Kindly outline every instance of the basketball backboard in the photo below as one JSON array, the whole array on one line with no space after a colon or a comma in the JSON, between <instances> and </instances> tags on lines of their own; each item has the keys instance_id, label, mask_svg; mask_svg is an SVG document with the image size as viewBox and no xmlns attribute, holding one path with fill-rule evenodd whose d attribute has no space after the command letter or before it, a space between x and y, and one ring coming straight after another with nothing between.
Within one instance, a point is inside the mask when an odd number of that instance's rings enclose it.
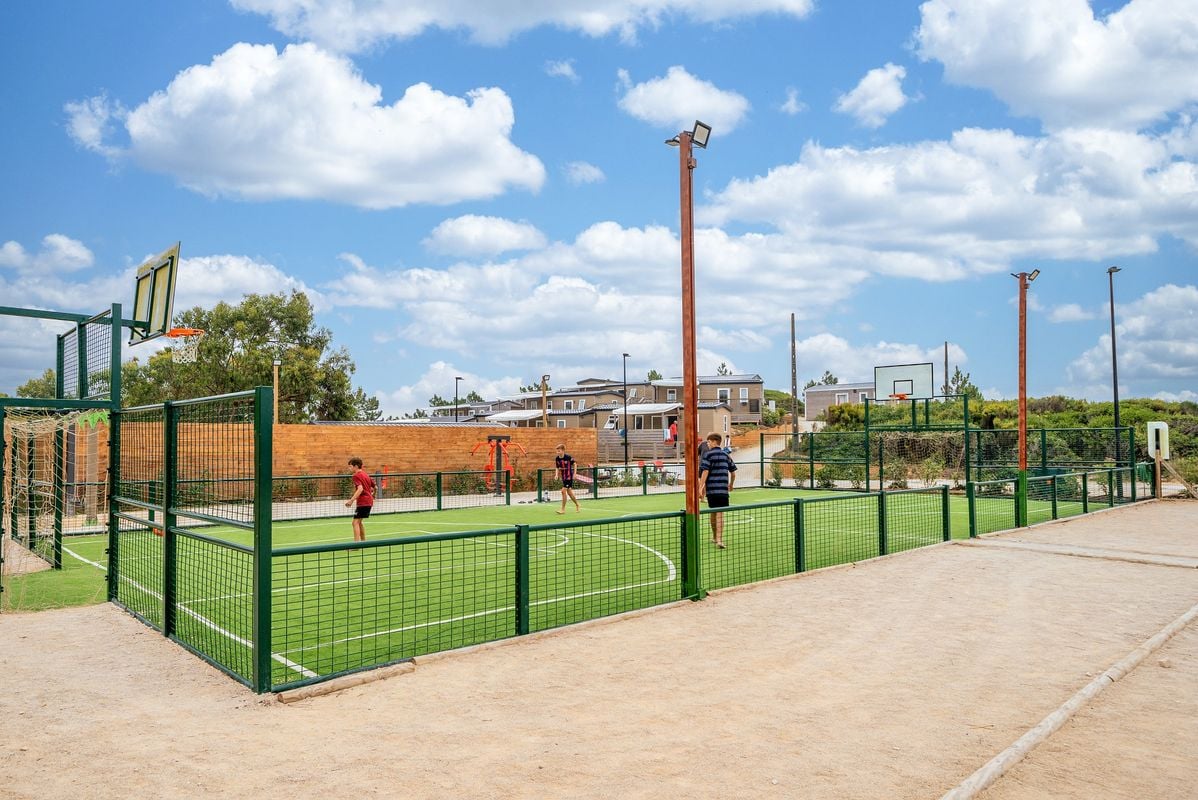
<instances>
[{"instance_id":1,"label":"basketball backboard","mask_svg":"<svg viewBox=\"0 0 1198 800\"><path fill-rule=\"evenodd\" d=\"M131 328L130 344L135 344L161 336L169 330L173 315L173 303L178 269L180 242L141 265L136 272L133 312L132 319L140 325Z\"/></svg>"},{"instance_id":2,"label":"basketball backboard","mask_svg":"<svg viewBox=\"0 0 1198 800\"><path fill-rule=\"evenodd\" d=\"M935 396L934 386L933 363L928 363L882 366L875 366L875 397L881 401L897 395L907 398L929 398Z\"/></svg>"}]
</instances>

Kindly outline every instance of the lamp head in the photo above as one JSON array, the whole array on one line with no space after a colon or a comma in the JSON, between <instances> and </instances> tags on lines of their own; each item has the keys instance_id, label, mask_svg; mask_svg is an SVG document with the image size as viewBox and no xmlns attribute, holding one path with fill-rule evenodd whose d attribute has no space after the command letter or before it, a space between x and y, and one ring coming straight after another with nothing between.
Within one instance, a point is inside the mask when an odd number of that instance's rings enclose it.
<instances>
[{"instance_id":1,"label":"lamp head","mask_svg":"<svg viewBox=\"0 0 1198 800\"><path fill-rule=\"evenodd\" d=\"M622 354L623 358L627 358L630 357L630 354L626 353L624 353Z\"/></svg>"},{"instance_id":2,"label":"lamp head","mask_svg":"<svg viewBox=\"0 0 1198 800\"><path fill-rule=\"evenodd\" d=\"M1114 275L1113 274L1121 271L1121 268L1117 266L1112 266L1107 269L1108 274Z\"/></svg>"},{"instance_id":3,"label":"lamp head","mask_svg":"<svg viewBox=\"0 0 1198 800\"><path fill-rule=\"evenodd\" d=\"M665 140L665 144L674 147L680 146L680 141L677 135L672 138Z\"/></svg>"}]
</instances>

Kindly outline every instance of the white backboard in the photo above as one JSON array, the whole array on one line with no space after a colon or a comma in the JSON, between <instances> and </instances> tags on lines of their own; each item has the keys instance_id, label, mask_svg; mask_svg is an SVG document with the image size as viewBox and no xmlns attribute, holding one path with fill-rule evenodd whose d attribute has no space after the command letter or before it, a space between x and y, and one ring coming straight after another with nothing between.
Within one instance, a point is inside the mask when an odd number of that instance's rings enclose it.
<instances>
[{"instance_id":1,"label":"white backboard","mask_svg":"<svg viewBox=\"0 0 1198 800\"><path fill-rule=\"evenodd\" d=\"M933 363L880 366L875 367L875 396L879 401L888 399L893 395L903 394L908 398L929 398L935 396L933 368Z\"/></svg>"}]
</instances>

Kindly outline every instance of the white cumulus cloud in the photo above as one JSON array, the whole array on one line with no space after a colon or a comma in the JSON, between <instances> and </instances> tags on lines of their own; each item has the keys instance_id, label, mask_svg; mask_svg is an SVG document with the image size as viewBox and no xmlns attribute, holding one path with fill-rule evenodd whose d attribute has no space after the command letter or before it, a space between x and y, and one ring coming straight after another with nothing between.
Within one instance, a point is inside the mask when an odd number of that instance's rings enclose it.
<instances>
[{"instance_id":1,"label":"white cumulus cloud","mask_svg":"<svg viewBox=\"0 0 1198 800\"><path fill-rule=\"evenodd\" d=\"M567 179L571 184L578 185L603 182L606 176L599 167L584 161L576 161L566 164L565 171Z\"/></svg>"},{"instance_id":2,"label":"white cumulus cloud","mask_svg":"<svg viewBox=\"0 0 1198 800\"><path fill-rule=\"evenodd\" d=\"M1131 0L1118 10L1099 19L1088 0L929 0L920 6L921 22L914 39L921 58L941 62L949 82L990 90L1018 113L1042 119L1051 128L1103 126L1137 128L1198 102L1198 8L1193 0Z\"/></svg>"},{"instance_id":3,"label":"white cumulus cloud","mask_svg":"<svg viewBox=\"0 0 1198 800\"><path fill-rule=\"evenodd\" d=\"M384 106L380 87L366 82L349 61L310 44L291 45L278 53L273 46L241 43L214 58L210 64L190 67L124 117L130 144L121 153L145 169L174 176L182 184L206 195L229 195L252 200L319 199L371 208L389 208L418 203L439 204L494 197L514 188L537 191L546 179L543 164L510 141L516 117L509 97L499 88L479 88L462 97L449 96L422 82L408 87L399 100ZM98 116L95 99L67 106L71 130L81 144L103 152L107 148L90 121Z\"/></svg>"},{"instance_id":4,"label":"white cumulus cloud","mask_svg":"<svg viewBox=\"0 0 1198 800\"><path fill-rule=\"evenodd\" d=\"M836 111L853 116L861 125L872 128L882 127L891 115L903 107L908 99L902 89L902 81L906 74L905 68L888 62L883 67L870 70L853 90L839 97L834 107Z\"/></svg>"},{"instance_id":5,"label":"white cumulus cloud","mask_svg":"<svg viewBox=\"0 0 1198 800\"><path fill-rule=\"evenodd\" d=\"M94 262L94 255L83 243L62 234L49 234L43 238L41 248L35 253L30 253L18 242L9 240L0 247L0 265L14 268L20 272L55 273L72 272L91 267Z\"/></svg>"},{"instance_id":6,"label":"white cumulus cloud","mask_svg":"<svg viewBox=\"0 0 1198 800\"><path fill-rule=\"evenodd\" d=\"M553 61L546 62L545 67L545 73L553 77L563 77L573 83L578 83L580 78L574 68L572 58L567 60Z\"/></svg>"},{"instance_id":7,"label":"white cumulus cloud","mask_svg":"<svg viewBox=\"0 0 1198 800\"><path fill-rule=\"evenodd\" d=\"M546 245L545 235L531 224L523 221L518 222L497 217L466 215L452 219L448 219L437 225L423 243L429 250L440 254L470 256L490 256L509 251L540 249Z\"/></svg>"},{"instance_id":8,"label":"white cumulus cloud","mask_svg":"<svg viewBox=\"0 0 1198 800\"><path fill-rule=\"evenodd\" d=\"M1049 313L1048 318L1051 322L1058 323L1083 321L1095 319L1097 315L1095 312L1084 309L1079 305L1070 303L1054 307Z\"/></svg>"},{"instance_id":9,"label":"white cumulus cloud","mask_svg":"<svg viewBox=\"0 0 1198 800\"><path fill-rule=\"evenodd\" d=\"M673 131L690 130L697 118L711 126L716 136L731 132L739 125L749 110L750 104L745 97L735 92L720 89L713 84L692 75L683 66L671 66L666 75L634 85L626 71L621 70L619 77L626 91L619 101L620 108L633 117Z\"/></svg>"}]
</instances>

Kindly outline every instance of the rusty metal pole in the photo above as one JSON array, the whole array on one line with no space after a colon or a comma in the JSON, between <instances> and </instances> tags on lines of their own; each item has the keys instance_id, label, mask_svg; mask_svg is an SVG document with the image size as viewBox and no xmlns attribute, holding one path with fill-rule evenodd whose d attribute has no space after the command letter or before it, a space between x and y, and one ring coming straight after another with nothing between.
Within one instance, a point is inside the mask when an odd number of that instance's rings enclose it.
<instances>
[{"instance_id":1,"label":"rusty metal pole","mask_svg":"<svg viewBox=\"0 0 1198 800\"><path fill-rule=\"evenodd\" d=\"M1027 526L1027 409L1026 386L1026 325L1027 291L1029 283L1029 273L1021 272L1015 276L1019 280L1018 357L1018 476L1016 490L1016 527Z\"/></svg>"},{"instance_id":2,"label":"rusty metal pole","mask_svg":"<svg viewBox=\"0 0 1198 800\"><path fill-rule=\"evenodd\" d=\"M698 447L702 437L698 429L695 321L693 200L693 170L696 165L692 153L692 133L684 131L679 134L680 177L682 330L684 451L685 486L686 492L685 509L688 550L693 554L688 560L685 591L689 597L700 595L698 567L699 517L698 482Z\"/></svg>"}]
</instances>

